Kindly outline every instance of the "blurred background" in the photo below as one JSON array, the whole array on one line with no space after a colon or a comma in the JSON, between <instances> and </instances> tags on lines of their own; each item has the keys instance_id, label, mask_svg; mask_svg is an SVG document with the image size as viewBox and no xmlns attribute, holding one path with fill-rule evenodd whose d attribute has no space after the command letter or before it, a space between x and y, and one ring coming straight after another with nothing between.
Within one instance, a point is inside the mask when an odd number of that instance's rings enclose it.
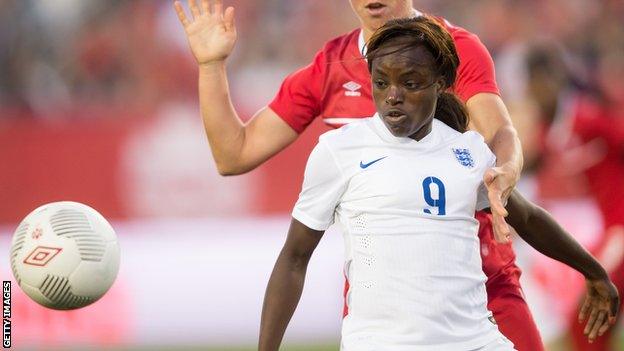
<instances>
[{"instance_id":1,"label":"blurred background","mask_svg":"<svg viewBox=\"0 0 624 351\"><path fill-rule=\"evenodd\" d=\"M56 200L81 201L99 210L116 228L123 252L120 274L110 293L94 305L79 311L59 312L44 309L27 299L14 284L13 344L15 349L111 349L254 348L264 288L287 231L290 211L299 192L305 161L319 134L329 128L316 121L294 145L248 175L224 178L218 175L205 138L198 110L196 66L170 0L1 0L0 5L0 211L0 246L6 253L18 222L38 205ZM479 35L494 57L500 89L523 143L525 167L520 187L524 194L543 206L612 270L621 265L624 248L624 97L624 0L416 0L416 9L441 16ZM239 39L229 63L230 88L240 115L246 120L272 99L285 75L308 63L324 42L359 25L347 1L225 0L236 8ZM336 230L329 230L311 262L304 295L285 339L291 350L338 350L342 303L342 238ZM526 296L549 350L570 350L566 336L584 286L581 275L538 254L518 240L514 241ZM2 279L11 277L7 254L0 257ZM621 331L612 349L624 349Z\"/></svg>"}]
</instances>

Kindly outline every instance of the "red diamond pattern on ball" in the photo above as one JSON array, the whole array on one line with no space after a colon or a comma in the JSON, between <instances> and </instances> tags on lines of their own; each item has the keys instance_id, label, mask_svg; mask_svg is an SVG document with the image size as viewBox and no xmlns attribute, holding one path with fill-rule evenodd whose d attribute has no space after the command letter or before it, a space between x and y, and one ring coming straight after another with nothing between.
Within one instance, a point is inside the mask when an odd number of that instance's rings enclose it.
<instances>
[{"instance_id":1,"label":"red diamond pattern on ball","mask_svg":"<svg viewBox=\"0 0 624 351\"><path fill-rule=\"evenodd\" d=\"M36 266L45 266L63 249L59 248L55 248L42 246L38 246L24 259L23 263Z\"/></svg>"}]
</instances>

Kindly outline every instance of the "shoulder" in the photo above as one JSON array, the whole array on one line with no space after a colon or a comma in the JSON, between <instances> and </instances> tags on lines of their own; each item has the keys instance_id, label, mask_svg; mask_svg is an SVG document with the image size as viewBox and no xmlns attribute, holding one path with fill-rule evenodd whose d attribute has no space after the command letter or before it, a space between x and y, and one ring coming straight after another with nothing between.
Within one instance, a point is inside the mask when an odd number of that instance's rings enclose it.
<instances>
[{"instance_id":1,"label":"shoulder","mask_svg":"<svg viewBox=\"0 0 624 351\"><path fill-rule=\"evenodd\" d=\"M356 29L350 32L334 38L326 42L321 51L323 55L329 60L333 58L337 58L345 56L347 54L353 54L354 49L356 54L358 50L358 41L360 29Z\"/></svg>"},{"instance_id":2,"label":"shoulder","mask_svg":"<svg viewBox=\"0 0 624 351\"><path fill-rule=\"evenodd\" d=\"M322 134L319 138L319 143L323 142L334 148L341 148L349 145L353 145L362 142L366 142L373 133L369 126L372 122L372 116L367 118L362 118L347 124L339 128L328 131Z\"/></svg>"},{"instance_id":3,"label":"shoulder","mask_svg":"<svg viewBox=\"0 0 624 351\"><path fill-rule=\"evenodd\" d=\"M495 161L495 156L489 148L489 147L485 142L484 137L476 131L468 131L461 134L461 137L456 144L459 151L454 150L455 153L468 151L468 152L477 162L480 167L484 169L492 166Z\"/></svg>"},{"instance_id":4,"label":"shoulder","mask_svg":"<svg viewBox=\"0 0 624 351\"><path fill-rule=\"evenodd\" d=\"M441 137L444 142L450 142L460 137L464 134L450 127L443 122L435 118L434 117L433 123L433 127Z\"/></svg>"},{"instance_id":5,"label":"shoulder","mask_svg":"<svg viewBox=\"0 0 624 351\"><path fill-rule=\"evenodd\" d=\"M469 31L462 27L456 25L452 23L445 18L436 16L435 18L441 26L447 30L451 35L456 45L483 45L477 35Z\"/></svg>"},{"instance_id":6,"label":"shoulder","mask_svg":"<svg viewBox=\"0 0 624 351\"><path fill-rule=\"evenodd\" d=\"M471 154L478 159L484 159L486 160L490 158L492 154L482 135L475 131L470 130L462 133L453 129L442 122L435 119L436 123L436 127L443 140L443 144L451 147L454 151Z\"/></svg>"},{"instance_id":7,"label":"shoulder","mask_svg":"<svg viewBox=\"0 0 624 351\"><path fill-rule=\"evenodd\" d=\"M486 143L485 142L484 137L479 133L475 131L471 130L461 133L460 132L462 140L476 147L489 149Z\"/></svg>"}]
</instances>

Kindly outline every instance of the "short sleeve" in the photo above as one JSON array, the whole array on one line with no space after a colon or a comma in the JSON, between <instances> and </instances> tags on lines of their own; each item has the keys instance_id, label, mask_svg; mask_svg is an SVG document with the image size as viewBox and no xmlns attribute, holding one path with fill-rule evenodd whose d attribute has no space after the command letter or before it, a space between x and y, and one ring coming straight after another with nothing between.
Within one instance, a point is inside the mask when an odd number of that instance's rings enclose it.
<instances>
[{"instance_id":1,"label":"short sleeve","mask_svg":"<svg viewBox=\"0 0 624 351\"><path fill-rule=\"evenodd\" d=\"M457 79L452 90L465 102L478 93L491 93L499 95L499 90L496 83L494 63L487 49L477 36L464 30L459 30L453 34L460 62Z\"/></svg>"},{"instance_id":2,"label":"short sleeve","mask_svg":"<svg viewBox=\"0 0 624 351\"><path fill-rule=\"evenodd\" d=\"M326 143L321 141L316 146L310 155L306 166L302 188L300 195L292 213L293 218L310 228L316 230L325 230L333 223L335 210L346 188L346 182L331 151Z\"/></svg>"},{"instance_id":3,"label":"short sleeve","mask_svg":"<svg viewBox=\"0 0 624 351\"><path fill-rule=\"evenodd\" d=\"M482 181L478 189L477 197L476 210L479 211L484 209L490 207L490 203L489 202L487 189L483 181ZM482 144L484 145L484 157L486 160L484 167L484 171L495 166L496 164L496 157L489 149L486 144Z\"/></svg>"},{"instance_id":4,"label":"short sleeve","mask_svg":"<svg viewBox=\"0 0 624 351\"><path fill-rule=\"evenodd\" d=\"M316 56L313 62L288 76L283 82L277 94L268 106L298 133L302 133L305 129L321 112L321 96L326 66L326 62L324 52L320 51Z\"/></svg>"}]
</instances>

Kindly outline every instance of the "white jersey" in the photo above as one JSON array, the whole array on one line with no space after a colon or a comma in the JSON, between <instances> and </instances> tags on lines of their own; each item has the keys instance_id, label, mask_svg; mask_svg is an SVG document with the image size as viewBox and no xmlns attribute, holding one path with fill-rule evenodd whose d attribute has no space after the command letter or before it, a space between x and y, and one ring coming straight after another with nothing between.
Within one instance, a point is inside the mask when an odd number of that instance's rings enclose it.
<instances>
[{"instance_id":1,"label":"white jersey","mask_svg":"<svg viewBox=\"0 0 624 351\"><path fill-rule=\"evenodd\" d=\"M487 299L477 236L478 222L474 217L475 211L489 206L482 178L485 170L495 164L495 158L479 134L471 131L461 134L434 118L431 132L420 141L393 136L377 115L326 133L319 138L319 142L309 157L302 190L292 216L311 229L325 230L335 221L342 227L345 241L345 270L350 287L346 297L348 312L342 323L342 351L390 350L475 350L502 337L487 310Z\"/></svg>"}]
</instances>

